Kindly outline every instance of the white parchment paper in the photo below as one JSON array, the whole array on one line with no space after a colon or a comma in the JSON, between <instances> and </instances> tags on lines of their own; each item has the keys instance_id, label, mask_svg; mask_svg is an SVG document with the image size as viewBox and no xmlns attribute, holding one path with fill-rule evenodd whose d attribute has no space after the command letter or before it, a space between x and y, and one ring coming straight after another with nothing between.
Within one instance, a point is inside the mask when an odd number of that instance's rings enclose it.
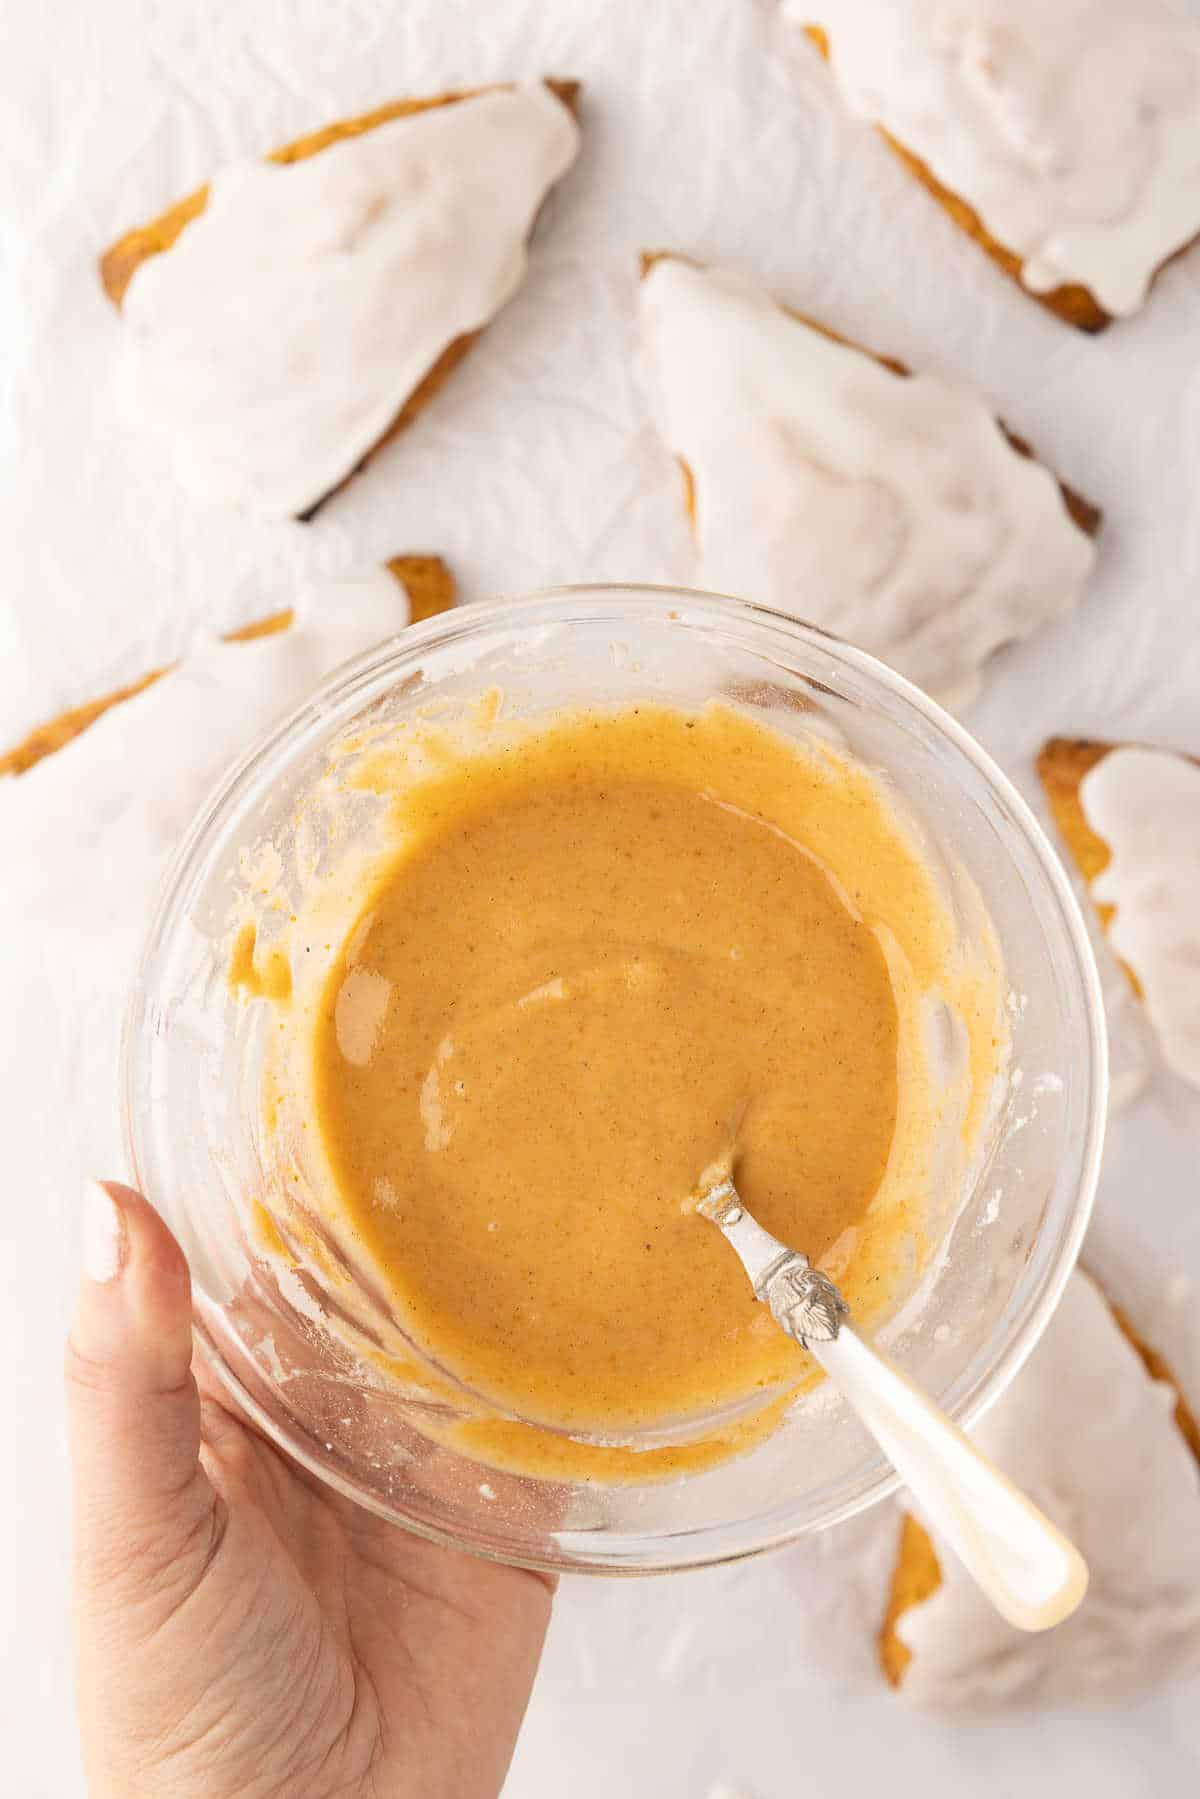
<instances>
[{"instance_id":1,"label":"white parchment paper","mask_svg":"<svg viewBox=\"0 0 1200 1799\"><path fill-rule=\"evenodd\" d=\"M208 633L271 611L302 583L422 549L448 557L468 599L565 580L688 580L694 566L674 467L648 427L632 349L636 252L666 246L745 267L792 304L913 365L975 382L1054 467L1107 514L1098 573L1080 610L997 662L968 723L1035 801L1031 754L1053 732L1144 738L1200 752L1200 252L1172 264L1142 314L1094 341L1070 331L1020 294L949 223L871 135L841 116L821 66L766 0L105 0L57 0L51 12L8 5L0 83L0 747L46 717L174 656ZM584 80L583 154L546 211L524 289L425 415L309 527L259 524L193 506L116 412L111 381L120 325L94 279L97 251L205 178L215 164L400 94L551 72ZM881 1691L871 1652L896 1520L887 1512L773 1558L663 1582L564 1584L543 1672L507 1791L515 1799L697 1799L716 1790L769 1799L836 1790L853 1799L889 1789L979 1799L1076 1791L1107 1799L1185 1795L1200 1781L1200 1688L1194 1682L1104 1709L939 1723ZM70 1712L66 1505L57 1379L81 1177L120 1170L112 1061L126 965L100 942L67 941L36 904L0 906L0 1113L5 1151L0 1269L0 1614L1 1799L73 1799L81 1792ZM1200 1394L1200 1105L1156 1067L1140 1018L1111 980L1119 1056L1148 1079L1114 1123L1088 1260ZM49 872L61 882L87 882L90 852L64 841ZM0 854L20 858L23 832L0 784ZM131 883L130 922L148 897Z\"/></svg>"}]
</instances>

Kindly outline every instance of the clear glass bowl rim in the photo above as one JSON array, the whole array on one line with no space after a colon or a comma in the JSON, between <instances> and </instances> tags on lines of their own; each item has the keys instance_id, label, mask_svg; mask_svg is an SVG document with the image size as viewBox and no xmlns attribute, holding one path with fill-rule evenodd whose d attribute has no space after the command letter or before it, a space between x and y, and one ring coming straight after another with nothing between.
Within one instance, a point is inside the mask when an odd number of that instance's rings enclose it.
<instances>
[{"instance_id":1,"label":"clear glass bowl rim","mask_svg":"<svg viewBox=\"0 0 1200 1799\"><path fill-rule=\"evenodd\" d=\"M756 602L677 586L596 582L552 586L524 595L463 604L411 626L331 671L308 698L255 742L222 776L175 851L160 892L126 1009L121 1049L122 1133L132 1180L144 1191L135 1102L149 971L224 818L264 767L311 723L398 684L409 665L435 647L484 635L496 626L533 628L592 622L636 624L640 615L662 619L664 605L688 614L679 621L719 637L750 627L764 640L776 636L779 648L828 654L918 713L973 769L1017 829L1023 848L1047 882L1072 951L1087 1023L1087 1124L1072 1198L1064 1202L1057 1186L1049 1209L1062 1211L1052 1245L1031 1257L1001 1340L975 1358L987 1364L970 1384L960 1377L945 1406L963 1429L975 1423L1005 1391L1032 1351L1052 1316L1079 1255L1093 1206L1103 1147L1108 1097L1108 1054L1102 990L1087 930L1067 875L1038 820L1012 782L969 733L935 701L885 664L820 627ZM522 1555L443 1531L362 1490L316 1458L301 1439L261 1406L215 1349L197 1303L196 1349L245 1413L287 1454L342 1495L430 1540L497 1560L555 1572L658 1573L740 1559L848 1520L895 1492L900 1481L880 1454L877 1470L823 1516L731 1543L729 1524L705 1525L677 1537L652 1539L637 1565L582 1560L575 1554Z\"/></svg>"}]
</instances>

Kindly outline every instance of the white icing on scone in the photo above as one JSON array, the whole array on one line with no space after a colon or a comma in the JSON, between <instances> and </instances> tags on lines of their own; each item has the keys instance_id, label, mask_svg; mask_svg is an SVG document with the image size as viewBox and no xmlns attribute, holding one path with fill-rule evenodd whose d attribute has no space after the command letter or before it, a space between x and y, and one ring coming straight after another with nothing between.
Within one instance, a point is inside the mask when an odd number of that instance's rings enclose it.
<instances>
[{"instance_id":1,"label":"white icing on scone","mask_svg":"<svg viewBox=\"0 0 1200 1799\"><path fill-rule=\"evenodd\" d=\"M1014 451L981 398L930 376L898 377L869 356L795 320L756 286L734 273L667 259L656 261L641 283L642 334L657 420L666 442L692 473L703 585L772 605L831 630L874 653L941 699L962 704L974 690L988 655L1075 603L1094 558L1092 544L1067 513L1056 480L1045 468Z\"/></svg>"},{"instance_id":2,"label":"white icing on scone","mask_svg":"<svg viewBox=\"0 0 1200 1799\"><path fill-rule=\"evenodd\" d=\"M1200 22L1173 0L836 0L788 0L789 16L827 29L832 67L850 110L877 123L926 163L940 182L974 208L993 237L1024 260L1022 281L1035 294L1080 282L1110 315L1128 314L1140 306L1155 268L1200 232Z\"/></svg>"},{"instance_id":3,"label":"white icing on scone","mask_svg":"<svg viewBox=\"0 0 1200 1799\"><path fill-rule=\"evenodd\" d=\"M1041 1704L1121 1691L1200 1658L1200 1468L1173 1418L1175 1395L1165 1383L1154 1382L1119 1328L1105 1299L1087 1277L1077 1271L1030 1362L973 1434L982 1448L1070 1535L1090 1564L1090 1588L1078 1613L1054 1630L1037 1636L1021 1633L1001 1620L948 1551L938 1548L943 1584L929 1600L901 1615L896 1629L913 1654L901 1684L903 1696L929 1706L967 1706L1035 1698Z\"/></svg>"},{"instance_id":4,"label":"white icing on scone","mask_svg":"<svg viewBox=\"0 0 1200 1799\"><path fill-rule=\"evenodd\" d=\"M569 110L541 84L492 92L391 121L289 165L250 161L221 170L213 181L206 208L167 252L149 258L134 274L122 306L127 329L122 381L133 414L170 439L179 477L200 498L236 503L273 518L301 514L338 484L382 437L407 399L452 341L483 326L515 292L525 272L526 240L543 197L576 157L579 133Z\"/></svg>"},{"instance_id":5,"label":"white icing on scone","mask_svg":"<svg viewBox=\"0 0 1200 1799\"><path fill-rule=\"evenodd\" d=\"M1080 798L1089 826L1110 848L1113 860L1092 885L1096 900L1117 908L1108 933L1111 946L1136 974L1167 1063L1188 1081L1200 1088L1200 766L1172 752L1133 747L1113 750L1090 770L1081 783Z\"/></svg>"},{"instance_id":6,"label":"white icing on scone","mask_svg":"<svg viewBox=\"0 0 1200 1799\"><path fill-rule=\"evenodd\" d=\"M0 781L0 865L5 869L4 900L12 916L34 917L53 938L104 958L118 990L130 980L165 868L183 834L222 773L267 728L297 706L334 667L396 633L409 621L409 605L402 587L379 568L353 577L322 581L294 596L294 620L287 630L249 642L205 642L145 691L112 707L78 736L17 778Z\"/></svg>"}]
</instances>

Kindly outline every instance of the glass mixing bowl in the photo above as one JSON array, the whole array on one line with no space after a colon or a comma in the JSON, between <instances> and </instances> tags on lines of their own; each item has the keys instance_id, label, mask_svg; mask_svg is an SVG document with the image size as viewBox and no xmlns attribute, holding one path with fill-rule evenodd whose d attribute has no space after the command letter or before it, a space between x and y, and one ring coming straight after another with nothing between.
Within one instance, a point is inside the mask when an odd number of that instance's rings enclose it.
<instances>
[{"instance_id":1,"label":"glass mixing bowl","mask_svg":"<svg viewBox=\"0 0 1200 1799\"><path fill-rule=\"evenodd\" d=\"M884 1335L895 1360L960 1422L969 1425L1007 1386L1045 1327L1077 1256L1093 1198L1106 1112L1106 1047L1096 969L1075 900L1046 838L1007 779L948 714L873 658L791 618L743 602L671 589L580 587L456 610L414 627L344 667L233 769L181 845L160 903L128 1008L124 1053L124 1123L133 1176L174 1227L194 1270L197 1349L268 1436L332 1487L411 1530L483 1555L547 1569L640 1573L707 1564L751 1553L842 1521L891 1492L896 1477L848 1410L825 1385L798 1403L776 1433L741 1457L672 1482L623 1485L541 1480L493 1469L428 1436L429 1412L366 1370L312 1304L294 1304L250 1223L250 1206L264 1191L253 1013L232 1000L225 977L231 899L247 855L273 844L284 866L296 853L292 821L335 744L356 724L397 721L434 702L452 712L496 686L516 717L558 706L653 700L692 707L723 694L783 732L838 742L875 772L924 841L968 934L981 896L1003 950L1012 1046L1010 1077L925 1303Z\"/></svg>"}]
</instances>

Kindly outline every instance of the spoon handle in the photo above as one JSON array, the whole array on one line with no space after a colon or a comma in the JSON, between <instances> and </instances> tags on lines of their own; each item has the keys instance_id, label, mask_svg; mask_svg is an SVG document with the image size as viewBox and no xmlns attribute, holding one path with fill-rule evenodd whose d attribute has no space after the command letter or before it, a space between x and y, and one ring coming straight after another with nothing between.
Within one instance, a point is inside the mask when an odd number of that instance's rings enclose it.
<instances>
[{"instance_id":1,"label":"spoon handle","mask_svg":"<svg viewBox=\"0 0 1200 1799\"><path fill-rule=\"evenodd\" d=\"M925 1515L1003 1617L1018 1629L1040 1632L1064 1620L1079 1606L1088 1585L1088 1568L1078 1551L1041 1511L983 1456L962 1431L884 1355L850 1328L848 1308L834 1283L800 1252L788 1250L760 1226L747 1211L728 1173L698 1198L696 1209L722 1231L750 1277L756 1297L767 1305L780 1327L814 1356L881 1447Z\"/></svg>"},{"instance_id":2,"label":"spoon handle","mask_svg":"<svg viewBox=\"0 0 1200 1799\"><path fill-rule=\"evenodd\" d=\"M963 1432L885 1356L844 1323L833 1340L807 1342L810 1350L877 1441L916 1500L922 1514L950 1547L997 1610L1015 1627L1027 1631L1042 1631L1066 1619L1080 1604L1088 1584L1088 1569L1081 1555L1057 1527L986 1458Z\"/></svg>"}]
</instances>

